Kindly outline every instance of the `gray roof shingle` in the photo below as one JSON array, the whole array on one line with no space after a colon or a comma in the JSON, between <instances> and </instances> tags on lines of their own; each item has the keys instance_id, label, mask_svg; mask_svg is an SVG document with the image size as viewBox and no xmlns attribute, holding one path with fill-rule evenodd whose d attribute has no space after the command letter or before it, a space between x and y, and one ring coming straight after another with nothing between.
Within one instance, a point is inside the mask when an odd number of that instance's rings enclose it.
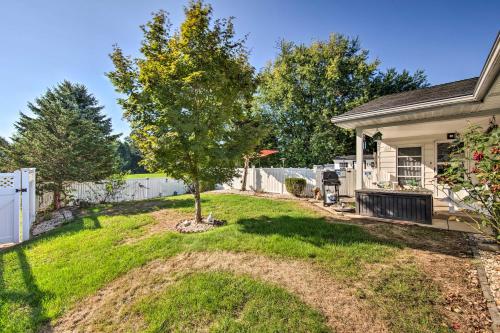
<instances>
[{"instance_id":1,"label":"gray roof shingle","mask_svg":"<svg viewBox=\"0 0 500 333\"><path fill-rule=\"evenodd\" d=\"M355 108L342 115L352 115L372 111L404 106L421 103L469 95L472 95L478 79L478 77L461 80L405 92L382 96Z\"/></svg>"}]
</instances>

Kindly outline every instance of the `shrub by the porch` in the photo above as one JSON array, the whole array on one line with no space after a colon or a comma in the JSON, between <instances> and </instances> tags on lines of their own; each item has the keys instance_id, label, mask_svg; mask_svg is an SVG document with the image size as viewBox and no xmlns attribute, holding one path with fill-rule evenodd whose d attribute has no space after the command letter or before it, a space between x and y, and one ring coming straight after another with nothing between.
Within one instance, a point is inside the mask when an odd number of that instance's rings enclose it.
<instances>
[{"instance_id":1,"label":"shrub by the porch","mask_svg":"<svg viewBox=\"0 0 500 333\"><path fill-rule=\"evenodd\" d=\"M490 227L499 241L500 237L500 150L498 144L500 140L500 129L493 119L489 127L485 132L479 125L471 125L459 137L452 152L450 165L443 174L438 177L439 182L448 186L454 192L466 192L465 196L457 196L454 200L456 204L467 208L478 216L474 220L479 226Z\"/></svg>"},{"instance_id":2,"label":"shrub by the porch","mask_svg":"<svg viewBox=\"0 0 500 333\"><path fill-rule=\"evenodd\" d=\"M303 192L306 186L306 180L302 178L286 178L285 181L286 190L295 196L300 196Z\"/></svg>"}]
</instances>

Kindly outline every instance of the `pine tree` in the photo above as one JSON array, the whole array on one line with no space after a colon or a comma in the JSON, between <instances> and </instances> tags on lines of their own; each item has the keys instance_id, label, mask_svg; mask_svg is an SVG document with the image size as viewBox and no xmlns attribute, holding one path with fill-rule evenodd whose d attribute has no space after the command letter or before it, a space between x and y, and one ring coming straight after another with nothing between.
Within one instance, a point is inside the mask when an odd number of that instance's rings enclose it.
<instances>
[{"instance_id":1,"label":"pine tree","mask_svg":"<svg viewBox=\"0 0 500 333\"><path fill-rule=\"evenodd\" d=\"M0 172L8 172L9 166L8 167L8 162L6 158L6 151L8 148L10 144L9 143L5 138L0 136Z\"/></svg>"},{"instance_id":2,"label":"pine tree","mask_svg":"<svg viewBox=\"0 0 500 333\"><path fill-rule=\"evenodd\" d=\"M116 172L117 162L116 143L117 135L112 135L111 120L102 114L103 106L99 105L95 97L87 91L85 86L64 81L38 98L32 103L28 103L28 108L34 116L21 113L19 121L15 125L17 131L12 138L12 143L7 150L7 157L11 163L17 167L35 167L37 171L37 180L43 189L54 191L54 209L59 208L65 193L65 185L71 182L80 182L101 180Z\"/></svg>"}]
</instances>

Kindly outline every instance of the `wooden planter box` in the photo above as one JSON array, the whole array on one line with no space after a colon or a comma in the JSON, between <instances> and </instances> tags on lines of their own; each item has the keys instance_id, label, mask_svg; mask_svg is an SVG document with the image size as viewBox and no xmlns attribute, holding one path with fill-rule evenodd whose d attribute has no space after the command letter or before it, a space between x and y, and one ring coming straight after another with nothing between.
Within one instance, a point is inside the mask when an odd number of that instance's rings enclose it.
<instances>
[{"instance_id":1,"label":"wooden planter box","mask_svg":"<svg viewBox=\"0 0 500 333\"><path fill-rule=\"evenodd\" d=\"M356 190L356 211L358 215L416 222L428 224L432 224L433 204L432 193L428 192L413 192L405 191L383 190L367 189L365 190Z\"/></svg>"}]
</instances>

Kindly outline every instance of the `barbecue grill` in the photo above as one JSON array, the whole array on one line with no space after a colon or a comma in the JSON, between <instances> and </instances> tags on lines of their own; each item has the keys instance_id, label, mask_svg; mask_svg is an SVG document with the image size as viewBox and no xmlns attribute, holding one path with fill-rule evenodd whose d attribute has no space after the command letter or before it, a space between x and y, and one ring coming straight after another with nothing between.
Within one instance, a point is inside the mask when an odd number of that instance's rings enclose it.
<instances>
[{"instance_id":1,"label":"barbecue grill","mask_svg":"<svg viewBox=\"0 0 500 333\"><path fill-rule=\"evenodd\" d=\"M339 179L337 171L324 171L322 175L323 191L323 196L324 206L329 206L338 202L339 198L339 187L341 183Z\"/></svg>"}]
</instances>

